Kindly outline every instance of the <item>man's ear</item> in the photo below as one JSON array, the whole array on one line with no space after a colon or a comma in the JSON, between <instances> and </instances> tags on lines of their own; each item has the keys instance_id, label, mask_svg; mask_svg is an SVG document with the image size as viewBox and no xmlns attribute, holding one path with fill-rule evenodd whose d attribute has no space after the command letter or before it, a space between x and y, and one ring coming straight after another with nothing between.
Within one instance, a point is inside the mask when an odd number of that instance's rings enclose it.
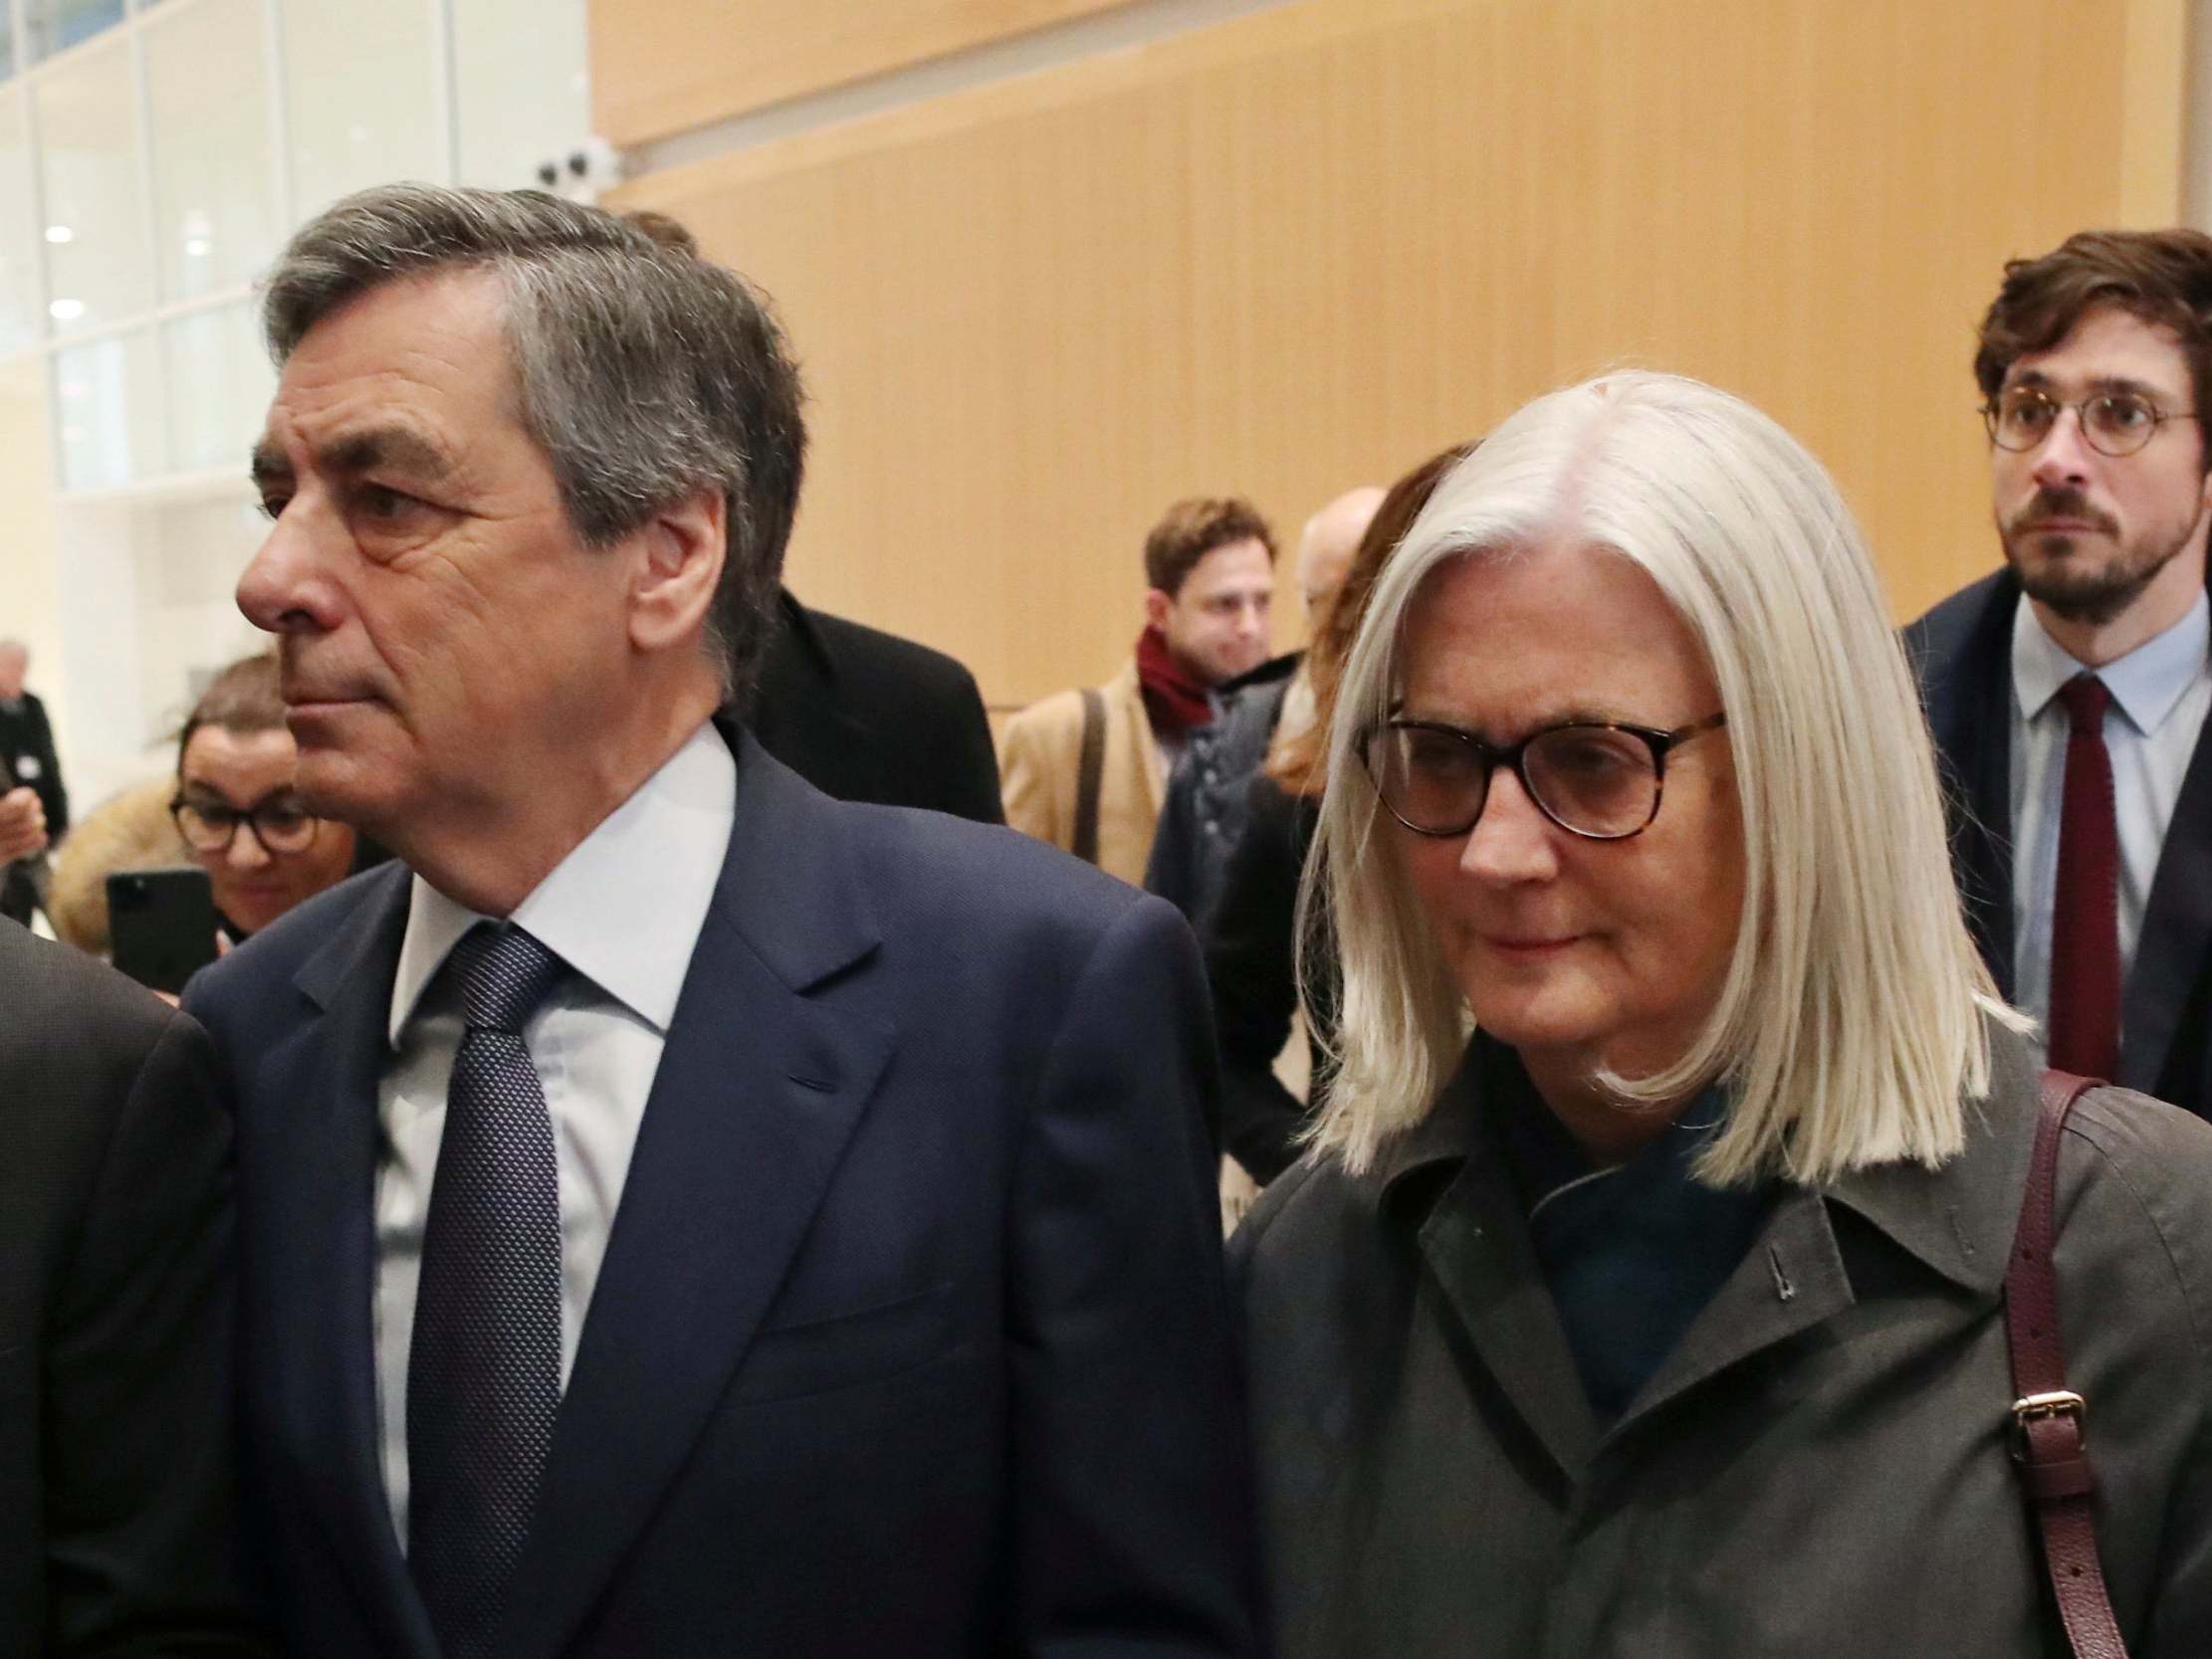
<instances>
[{"instance_id":1,"label":"man's ear","mask_svg":"<svg viewBox=\"0 0 2212 1659\"><path fill-rule=\"evenodd\" d=\"M639 651L656 652L695 644L706 626L727 554L727 502L721 490L709 487L655 513L632 535L634 550L628 626L632 643Z\"/></svg>"},{"instance_id":2,"label":"man's ear","mask_svg":"<svg viewBox=\"0 0 2212 1659\"><path fill-rule=\"evenodd\" d=\"M1173 605L1173 598L1163 590L1152 588L1147 591L1144 604L1146 624L1151 629L1164 632L1167 620Z\"/></svg>"}]
</instances>

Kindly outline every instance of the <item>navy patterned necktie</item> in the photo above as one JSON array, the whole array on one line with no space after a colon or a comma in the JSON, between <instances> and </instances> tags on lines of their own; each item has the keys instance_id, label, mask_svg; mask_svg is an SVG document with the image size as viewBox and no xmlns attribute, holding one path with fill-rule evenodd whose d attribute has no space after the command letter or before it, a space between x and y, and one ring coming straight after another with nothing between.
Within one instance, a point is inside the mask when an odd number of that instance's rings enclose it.
<instances>
[{"instance_id":1,"label":"navy patterned necktie","mask_svg":"<svg viewBox=\"0 0 2212 1659\"><path fill-rule=\"evenodd\" d=\"M531 934L511 926L478 926L456 946L447 968L459 986L466 1027L454 1066L422 1250L407 1379L409 1564L446 1659L488 1657L534 1512L559 1399L561 1262L556 1164L550 1111L521 1032L565 967Z\"/></svg>"}]
</instances>

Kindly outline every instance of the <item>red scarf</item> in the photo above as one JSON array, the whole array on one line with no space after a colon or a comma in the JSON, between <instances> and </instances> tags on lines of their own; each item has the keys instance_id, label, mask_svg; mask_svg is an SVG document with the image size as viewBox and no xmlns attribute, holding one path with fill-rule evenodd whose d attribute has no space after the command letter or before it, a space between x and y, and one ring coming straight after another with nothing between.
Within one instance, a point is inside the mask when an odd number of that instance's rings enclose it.
<instances>
[{"instance_id":1,"label":"red scarf","mask_svg":"<svg viewBox=\"0 0 2212 1659\"><path fill-rule=\"evenodd\" d=\"M1173 657L1163 632L1148 626L1140 636L1135 651L1143 698L1152 726L1162 738L1177 739L1191 729L1211 724L1216 714L1208 686L1195 678Z\"/></svg>"}]
</instances>

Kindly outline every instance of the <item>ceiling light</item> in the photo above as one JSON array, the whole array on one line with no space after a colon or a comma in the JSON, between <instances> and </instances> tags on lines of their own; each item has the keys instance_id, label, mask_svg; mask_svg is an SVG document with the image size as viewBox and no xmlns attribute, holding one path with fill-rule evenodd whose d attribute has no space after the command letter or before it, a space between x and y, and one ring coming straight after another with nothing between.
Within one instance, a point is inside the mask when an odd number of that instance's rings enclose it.
<instances>
[{"instance_id":1,"label":"ceiling light","mask_svg":"<svg viewBox=\"0 0 2212 1659\"><path fill-rule=\"evenodd\" d=\"M50 244L61 245L73 242L75 234L73 228L64 224L52 224L45 228L45 240Z\"/></svg>"},{"instance_id":2,"label":"ceiling light","mask_svg":"<svg viewBox=\"0 0 2212 1659\"><path fill-rule=\"evenodd\" d=\"M66 298L53 301L49 308L51 316L56 320L65 322L77 320L84 315L86 308L83 301L75 299Z\"/></svg>"}]
</instances>

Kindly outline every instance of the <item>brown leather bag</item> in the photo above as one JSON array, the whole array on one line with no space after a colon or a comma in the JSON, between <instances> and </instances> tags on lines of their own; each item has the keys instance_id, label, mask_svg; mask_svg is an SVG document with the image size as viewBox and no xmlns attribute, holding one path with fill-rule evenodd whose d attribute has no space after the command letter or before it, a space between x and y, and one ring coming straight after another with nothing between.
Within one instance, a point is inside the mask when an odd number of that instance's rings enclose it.
<instances>
[{"instance_id":1,"label":"brown leather bag","mask_svg":"<svg viewBox=\"0 0 2212 1659\"><path fill-rule=\"evenodd\" d=\"M2067 1386L2053 1252L2056 1241L2055 1196L2058 1150L2065 1122L2077 1099L2097 1082L2052 1070L2045 1073L2033 1155L2006 1280L2006 1325L2016 1398L2012 1410L2019 1437L2014 1453L2038 1528L2047 1574L2075 1659L2126 1659L2126 1649L2112 1612L2097 1548L2092 1501L2094 1478L2085 1443L2086 1400Z\"/></svg>"}]
</instances>

